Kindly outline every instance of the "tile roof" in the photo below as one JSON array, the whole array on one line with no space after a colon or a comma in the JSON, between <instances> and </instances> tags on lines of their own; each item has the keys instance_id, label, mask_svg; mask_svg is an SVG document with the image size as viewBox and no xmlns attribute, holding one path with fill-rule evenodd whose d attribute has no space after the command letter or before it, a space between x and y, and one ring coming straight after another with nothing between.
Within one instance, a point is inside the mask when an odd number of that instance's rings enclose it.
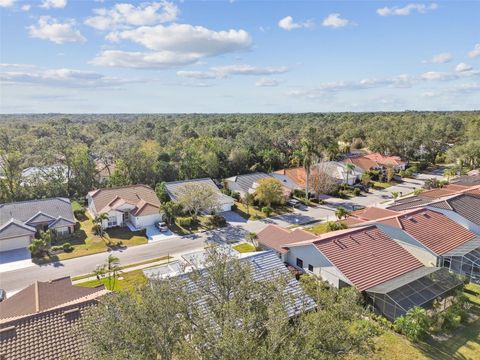
<instances>
[{"instance_id":1,"label":"tile roof","mask_svg":"<svg viewBox=\"0 0 480 360\"><path fill-rule=\"evenodd\" d=\"M471 175L461 176L452 180L451 182L458 185L467 186L473 186L480 185L480 175L476 174L478 175Z\"/></svg>"},{"instance_id":2,"label":"tile roof","mask_svg":"<svg viewBox=\"0 0 480 360\"><path fill-rule=\"evenodd\" d=\"M305 294L299 283L291 274L283 263L272 250L271 251L259 252L239 259L242 263L246 263L251 266L252 276L254 281L269 281L277 279L281 276L285 276L289 279L284 290L284 292L291 301L286 308L288 315L291 317L315 308L316 304L310 297ZM188 292L195 292L198 288L197 282L192 281L192 278L187 274L180 276L186 280L187 288ZM198 271L199 276L196 281L207 281L208 273L208 267ZM208 311L207 299L204 297L199 300L198 306ZM211 289L213 293L216 289Z\"/></svg>"},{"instance_id":3,"label":"tile roof","mask_svg":"<svg viewBox=\"0 0 480 360\"><path fill-rule=\"evenodd\" d=\"M17 202L12 203L0 204L0 226L11 220L13 218L22 222L25 222L40 213L53 219L59 218L59 216L72 221L75 221L71 204L69 199L57 197L57 198L42 199L36 200Z\"/></svg>"},{"instance_id":4,"label":"tile roof","mask_svg":"<svg viewBox=\"0 0 480 360\"><path fill-rule=\"evenodd\" d=\"M100 294L105 292L104 286L93 288L82 287L72 285L70 277L65 277L46 282L36 282L17 293L4 301L0 302L0 324L7 319L20 317L40 312L57 307L63 304L96 294Z\"/></svg>"},{"instance_id":5,"label":"tile roof","mask_svg":"<svg viewBox=\"0 0 480 360\"><path fill-rule=\"evenodd\" d=\"M364 156L359 156L357 157L350 157L344 160L345 163L351 163L363 170L366 171L380 167L379 166L379 164L372 160L367 158Z\"/></svg>"},{"instance_id":6,"label":"tile roof","mask_svg":"<svg viewBox=\"0 0 480 360\"><path fill-rule=\"evenodd\" d=\"M441 188L432 189L421 193L421 197L425 198L426 197L430 198L437 199L441 197L451 195L459 192L466 189L466 186L459 185L455 184L449 184Z\"/></svg>"},{"instance_id":7,"label":"tile roof","mask_svg":"<svg viewBox=\"0 0 480 360\"><path fill-rule=\"evenodd\" d=\"M338 268L347 279L349 279L358 290L362 291L423 266L423 264L398 244L390 237L375 226L369 226L367 227L337 231L322 235L319 239L312 242L321 253L325 255L334 266Z\"/></svg>"},{"instance_id":8,"label":"tile roof","mask_svg":"<svg viewBox=\"0 0 480 360\"><path fill-rule=\"evenodd\" d=\"M270 224L257 234L257 239L258 243L263 245L276 251L281 253L285 253L289 250L283 247L284 245L317 238L319 237L316 235L301 229L296 229L292 230L281 227L277 225Z\"/></svg>"},{"instance_id":9,"label":"tile roof","mask_svg":"<svg viewBox=\"0 0 480 360\"><path fill-rule=\"evenodd\" d=\"M312 166L311 169L311 176L319 174L319 172L323 172L327 174L335 179L343 181L346 179L346 173L345 164L341 162L331 161L325 161ZM295 168L283 169L275 171L274 174L278 174L287 176L288 178L300 188L304 188L306 184L306 170L302 167L297 167ZM350 179L351 178L357 175L354 170L350 175Z\"/></svg>"},{"instance_id":10,"label":"tile roof","mask_svg":"<svg viewBox=\"0 0 480 360\"><path fill-rule=\"evenodd\" d=\"M406 210L423 206L432 202L434 200L431 198L419 196L418 195L416 196L412 196L396 200L393 204L387 207L387 209L395 211L402 211Z\"/></svg>"},{"instance_id":11,"label":"tile roof","mask_svg":"<svg viewBox=\"0 0 480 360\"><path fill-rule=\"evenodd\" d=\"M305 187L306 183L306 173L304 168L302 167L297 167L295 168L283 169L275 171L274 173L277 174L284 175L290 179L293 183L302 188ZM312 170L311 174L315 174L317 172L316 168L312 168Z\"/></svg>"},{"instance_id":12,"label":"tile roof","mask_svg":"<svg viewBox=\"0 0 480 360\"><path fill-rule=\"evenodd\" d=\"M430 204L429 206L440 209L451 210L457 213L468 220L480 226L480 194L477 195L473 193L466 192L441 201Z\"/></svg>"},{"instance_id":13,"label":"tile roof","mask_svg":"<svg viewBox=\"0 0 480 360\"><path fill-rule=\"evenodd\" d=\"M441 213L426 209L418 209L401 215L384 220L380 220L379 222L400 228L438 255L441 255L475 238L476 235Z\"/></svg>"},{"instance_id":14,"label":"tile roof","mask_svg":"<svg viewBox=\"0 0 480 360\"><path fill-rule=\"evenodd\" d=\"M246 193L250 191L249 190L253 188L254 183L255 183L262 179L267 178L272 178L272 176L264 173L258 172L255 173L240 175L235 176L225 179L236 183L241 190L242 191Z\"/></svg>"},{"instance_id":15,"label":"tile roof","mask_svg":"<svg viewBox=\"0 0 480 360\"><path fill-rule=\"evenodd\" d=\"M200 179L195 179L178 181L170 182L166 183L166 189L168 194L173 201L177 200L180 195L184 189L184 186L188 184L200 184L209 187L214 190L218 197L220 205L232 203L233 205L234 199L222 193L216 185L211 178L202 178Z\"/></svg>"},{"instance_id":16,"label":"tile roof","mask_svg":"<svg viewBox=\"0 0 480 360\"><path fill-rule=\"evenodd\" d=\"M364 156L364 157L373 161L379 164L386 166L391 165L395 166L402 165L406 164L406 162L402 160L399 156L385 156L379 153L372 153Z\"/></svg>"},{"instance_id":17,"label":"tile roof","mask_svg":"<svg viewBox=\"0 0 480 360\"><path fill-rule=\"evenodd\" d=\"M393 216L398 214L397 212L392 210L375 207L366 207L366 208L354 211L351 214L351 216L359 219L368 221L371 220L375 220L390 216Z\"/></svg>"},{"instance_id":18,"label":"tile roof","mask_svg":"<svg viewBox=\"0 0 480 360\"><path fill-rule=\"evenodd\" d=\"M97 300L88 300L67 306L24 317L0 324L0 358L3 360L25 360L88 359L92 358L85 352L85 347L87 339L80 331L76 331L79 321L88 309L97 304Z\"/></svg>"},{"instance_id":19,"label":"tile roof","mask_svg":"<svg viewBox=\"0 0 480 360\"><path fill-rule=\"evenodd\" d=\"M126 203L130 204L139 208L146 203L150 204L148 208L141 211L139 210L134 210L135 212L140 211L137 215L146 215L158 213L160 206L160 202L154 190L145 185L133 185L129 186L110 188L105 188L99 189L89 192L89 194L92 198L96 210L98 214L109 211L114 208L122 205Z\"/></svg>"}]
</instances>

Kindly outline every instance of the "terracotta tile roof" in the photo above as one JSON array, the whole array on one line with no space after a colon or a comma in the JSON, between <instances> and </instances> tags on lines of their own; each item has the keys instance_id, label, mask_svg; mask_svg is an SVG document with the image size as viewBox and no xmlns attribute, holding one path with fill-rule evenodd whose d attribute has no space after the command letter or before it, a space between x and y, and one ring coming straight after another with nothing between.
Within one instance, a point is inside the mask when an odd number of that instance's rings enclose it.
<instances>
[{"instance_id":1,"label":"terracotta tile roof","mask_svg":"<svg viewBox=\"0 0 480 360\"><path fill-rule=\"evenodd\" d=\"M126 203L134 205L138 207L142 206L146 203L150 204L148 212L142 212L142 215L152 214L159 211L160 202L154 190L145 185L133 185L129 186L112 188L104 188L92 191L89 194L92 198L97 213L107 212L112 208ZM151 209L156 209L153 213Z\"/></svg>"},{"instance_id":2,"label":"terracotta tile roof","mask_svg":"<svg viewBox=\"0 0 480 360\"><path fill-rule=\"evenodd\" d=\"M3 360L17 360L21 359L30 360L76 359L92 359L85 351L86 338L80 331L76 330L76 325L88 309L97 304L97 301L91 299L86 301L28 316L0 324L0 358Z\"/></svg>"},{"instance_id":3,"label":"terracotta tile roof","mask_svg":"<svg viewBox=\"0 0 480 360\"><path fill-rule=\"evenodd\" d=\"M317 249L323 253L352 283L358 290L362 291L423 266L418 260L399 245L390 237L375 226L366 227L335 232L322 235L320 239L313 242Z\"/></svg>"},{"instance_id":4,"label":"terracotta tile roof","mask_svg":"<svg viewBox=\"0 0 480 360\"><path fill-rule=\"evenodd\" d=\"M344 162L349 163L351 163L365 171L371 170L379 167L379 164L372 160L365 157L366 156L361 156L359 157L351 157L344 160Z\"/></svg>"},{"instance_id":5,"label":"terracotta tile roof","mask_svg":"<svg viewBox=\"0 0 480 360\"><path fill-rule=\"evenodd\" d=\"M272 249L278 252L282 253L286 253L288 251L283 246L287 244L291 244L296 243L302 241L318 238L316 235L301 229L296 229L292 230L281 227L277 225L270 224L257 234L257 240L260 244Z\"/></svg>"},{"instance_id":6,"label":"terracotta tile roof","mask_svg":"<svg viewBox=\"0 0 480 360\"><path fill-rule=\"evenodd\" d=\"M385 156L379 153L372 153L364 156L364 157L369 159L377 163L385 166L390 165L397 166L406 164L406 162L402 160L399 156Z\"/></svg>"},{"instance_id":7,"label":"terracotta tile roof","mask_svg":"<svg viewBox=\"0 0 480 360\"><path fill-rule=\"evenodd\" d=\"M375 220L383 218L390 216L393 216L398 214L397 212L392 210L375 207L366 207L366 208L359 210L353 211L351 214L352 217L354 217L358 218L362 220Z\"/></svg>"},{"instance_id":8,"label":"terracotta tile roof","mask_svg":"<svg viewBox=\"0 0 480 360\"><path fill-rule=\"evenodd\" d=\"M274 173L287 176L289 179L299 187L303 188L306 184L306 172L304 168L302 167L298 167L296 168L292 168L279 170L274 172ZM318 171L314 166L311 171L311 175L316 174Z\"/></svg>"},{"instance_id":9,"label":"terracotta tile roof","mask_svg":"<svg viewBox=\"0 0 480 360\"><path fill-rule=\"evenodd\" d=\"M443 187L426 191L425 191L421 193L421 197L425 197L437 199L446 196L454 194L466 189L468 187L464 186L455 184L449 184Z\"/></svg>"},{"instance_id":10,"label":"terracotta tile roof","mask_svg":"<svg viewBox=\"0 0 480 360\"><path fill-rule=\"evenodd\" d=\"M399 227L435 253L441 255L477 237L476 235L441 213L426 209L418 209L405 214L379 221L379 222L393 226Z\"/></svg>"},{"instance_id":11,"label":"terracotta tile roof","mask_svg":"<svg viewBox=\"0 0 480 360\"><path fill-rule=\"evenodd\" d=\"M66 277L46 282L36 282L17 293L4 301L0 302L0 323L8 319L20 317L40 312L57 307L63 304L83 298L97 294L104 293L105 291L104 287L91 288L76 286L72 285L70 277Z\"/></svg>"}]
</instances>

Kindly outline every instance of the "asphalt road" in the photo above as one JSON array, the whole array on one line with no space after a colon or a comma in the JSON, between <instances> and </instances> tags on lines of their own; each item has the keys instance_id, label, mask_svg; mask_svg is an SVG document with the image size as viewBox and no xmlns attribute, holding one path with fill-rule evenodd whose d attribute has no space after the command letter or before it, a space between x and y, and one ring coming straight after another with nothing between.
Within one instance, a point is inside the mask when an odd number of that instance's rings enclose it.
<instances>
[{"instance_id":1,"label":"asphalt road","mask_svg":"<svg viewBox=\"0 0 480 360\"><path fill-rule=\"evenodd\" d=\"M34 265L20 269L0 273L0 287L8 292L17 291L31 284L36 280L41 281L46 281L57 278L67 276L72 276L72 277L89 273L95 269L97 265L104 263L109 253L100 253L91 255L53 263L40 266ZM198 236L188 237L180 237L168 239L148 244L128 248L124 250L110 252L118 257L121 265L131 264L164 256L199 250L203 248L205 240L210 235L206 233Z\"/></svg>"}]
</instances>

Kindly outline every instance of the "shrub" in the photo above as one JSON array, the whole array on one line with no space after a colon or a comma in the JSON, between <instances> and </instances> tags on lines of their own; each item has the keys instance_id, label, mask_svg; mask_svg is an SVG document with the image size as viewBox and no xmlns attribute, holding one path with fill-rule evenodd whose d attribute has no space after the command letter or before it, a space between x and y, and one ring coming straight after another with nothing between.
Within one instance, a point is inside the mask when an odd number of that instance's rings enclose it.
<instances>
[{"instance_id":1,"label":"shrub","mask_svg":"<svg viewBox=\"0 0 480 360\"><path fill-rule=\"evenodd\" d=\"M428 318L425 309L417 306L412 308L404 315L397 318L394 323L394 327L396 331L404 335L413 342L417 342L425 338L427 332L428 326Z\"/></svg>"},{"instance_id":2,"label":"shrub","mask_svg":"<svg viewBox=\"0 0 480 360\"><path fill-rule=\"evenodd\" d=\"M69 242L65 242L62 246L63 251L67 252L71 252L73 251L73 247Z\"/></svg>"},{"instance_id":3,"label":"shrub","mask_svg":"<svg viewBox=\"0 0 480 360\"><path fill-rule=\"evenodd\" d=\"M231 208L232 211L234 211L238 209L238 206L235 204L233 204Z\"/></svg>"},{"instance_id":4,"label":"shrub","mask_svg":"<svg viewBox=\"0 0 480 360\"><path fill-rule=\"evenodd\" d=\"M56 245L58 246L53 246L51 247L51 251L54 252L63 251L63 246L61 245Z\"/></svg>"},{"instance_id":5,"label":"shrub","mask_svg":"<svg viewBox=\"0 0 480 360\"><path fill-rule=\"evenodd\" d=\"M179 226L184 227L190 227L192 223L192 217L177 217L176 221Z\"/></svg>"},{"instance_id":6,"label":"shrub","mask_svg":"<svg viewBox=\"0 0 480 360\"><path fill-rule=\"evenodd\" d=\"M240 199L240 193L236 192L232 192L230 196L236 200L239 201Z\"/></svg>"},{"instance_id":7,"label":"shrub","mask_svg":"<svg viewBox=\"0 0 480 360\"><path fill-rule=\"evenodd\" d=\"M333 231L341 230L343 229L347 229L348 227L345 223L337 222L327 222L326 228L328 232Z\"/></svg>"},{"instance_id":8,"label":"shrub","mask_svg":"<svg viewBox=\"0 0 480 360\"><path fill-rule=\"evenodd\" d=\"M361 190L358 188L354 188L353 193L355 196L359 196L361 194Z\"/></svg>"},{"instance_id":9,"label":"shrub","mask_svg":"<svg viewBox=\"0 0 480 360\"><path fill-rule=\"evenodd\" d=\"M83 207L82 209L78 209L74 210L74 215L77 220L82 221L86 219L86 211Z\"/></svg>"},{"instance_id":10,"label":"shrub","mask_svg":"<svg viewBox=\"0 0 480 360\"><path fill-rule=\"evenodd\" d=\"M305 198L306 196L305 191L300 189L294 189L293 194L295 197L300 198Z\"/></svg>"},{"instance_id":11,"label":"shrub","mask_svg":"<svg viewBox=\"0 0 480 360\"><path fill-rule=\"evenodd\" d=\"M223 216L219 215L213 215L207 219L210 225L218 227L222 227L226 226L227 223L225 218Z\"/></svg>"},{"instance_id":12,"label":"shrub","mask_svg":"<svg viewBox=\"0 0 480 360\"><path fill-rule=\"evenodd\" d=\"M270 216L273 211L274 210L270 207L266 206L263 206L261 210L267 217Z\"/></svg>"}]
</instances>

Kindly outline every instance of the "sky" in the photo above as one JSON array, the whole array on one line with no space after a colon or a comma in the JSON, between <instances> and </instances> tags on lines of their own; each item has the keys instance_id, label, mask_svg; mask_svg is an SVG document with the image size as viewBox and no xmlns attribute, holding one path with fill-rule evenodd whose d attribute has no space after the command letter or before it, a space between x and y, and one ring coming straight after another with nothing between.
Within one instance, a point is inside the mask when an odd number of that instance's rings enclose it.
<instances>
[{"instance_id":1,"label":"sky","mask_svg":"<svg viewBox=\"0 0 480 360\"><path fill-rule=\"evenodd\" d=\"M480 1L425 1L421 2L373 1L178 1L38 0L34 1L0 0L0 113L178 113L384 111L425 110L480 110Z\"/></svg>"}]
</instances>

